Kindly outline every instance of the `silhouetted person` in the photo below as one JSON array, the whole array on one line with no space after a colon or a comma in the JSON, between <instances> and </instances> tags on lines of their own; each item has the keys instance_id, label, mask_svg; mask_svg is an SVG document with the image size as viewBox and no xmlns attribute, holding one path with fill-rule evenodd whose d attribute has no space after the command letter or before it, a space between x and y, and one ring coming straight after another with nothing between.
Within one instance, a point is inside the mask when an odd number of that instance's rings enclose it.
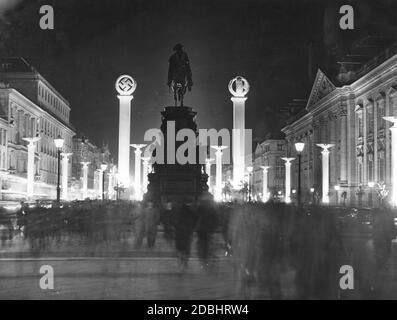
<instances>
[{"instance_id":1,"label":"silhouetted person","mask_svg":"<svg viewBox=\"0 0 397 320\"><path fill-rule=\"evenodd\" d=\"M183 204L176 213L175 232L175 240L176 248L180 263L181 270L183 270L187 265L190 254L191 243L195 225L196 223L196 214L192 208L188 204Z\"/></svg>"},{"instance_id":2,"label":"silhouetted person","mask_svg":"<svg viewBox=\"0 0 397 320\"><path fill-rule=\"evenodd\" d=\"M155 242L157 233L157 229L159 222L160 217L159 215L159 211L157 207L155 207L153 202L149 201L146 207L144 212L145 216L145 225L147 240L148 247L151 248L155 245Z\"/></svg>"},{"instance_id":3,"label":"silhouetted person","mask_svg":"<svg viewBox=\"0 0 397 320\"><path fill-rule=\"evenodd\" d=\"M197 241L198 254L203 264L203 267L208 267L208 258L210 257L212 238L216 225L216 213L212 205L209 201L202 200L199 205L197 209L198 218L197 223L196 230L198 238Z\"/></svg>"}]
</instances>

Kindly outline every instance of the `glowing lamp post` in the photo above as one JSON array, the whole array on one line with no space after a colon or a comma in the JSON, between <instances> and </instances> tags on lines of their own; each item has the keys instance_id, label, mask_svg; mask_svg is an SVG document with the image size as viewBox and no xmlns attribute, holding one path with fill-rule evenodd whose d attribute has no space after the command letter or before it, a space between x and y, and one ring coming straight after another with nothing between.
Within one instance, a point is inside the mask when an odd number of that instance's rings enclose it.
<instances>
[{"instance_id":1,"label":"glowing lamp post","mask_svg":"<svg viewBox=\"0 0 397 320\"><path fill-rule=\"evenodd\" d=\"M285 201L286 203L290 203L291 201L291 161L292 161L296 158L283 158L281 159L285 161Z\"/></svg>"},{"instance_id":2,"label":"glowing lamp post","mask_svg":"<svg viewBox=\"0 0 397 320\"><path fill-rule=\"evenodd\" d=\"M88 198L88 164L89 166L90 162L81 162L83 170L83 191L82 195L83 199L84 200Z\"/></svg>"},{"instance_id":3,"label":"glowing lamp post","mask_svg":"<svg viewBox=\"0 0 397 320\"><path fill-rule=\"evenodd\" d=\"M392 151L391 168L391 203L393 206L397 206L397 117L391 116L387 116L389 117L383 117L383 119L387 121L392 122L393 125L390 128L392 134L391 137L391 147Z\"/></svg>"},{"instance_id":4,"label":"glowing lamp post","mask_svg":"<svg viewBox=\"0 0 397 320\"><path fill-rule=\"evenodd\" d=\"M71 153L61 153L62 159L62 199L67 202L68 198L68 157L73 154Z\"/></svg>"},{"instance_id":5,"label":"glowing lamp post","mask_svg":"<svg viewBox=\"0 0 397 320\"><path fill-rule=\"evenodd\" d=\"M35 154L36 142L40 140L40 138L38 137L35 137L31 138L24 138L22 139L28 142L27 150L28 148L28 154L27 175L27 197L28 199L32 199L34 195L34 164Z\"/></svg>"},{"instance_id":6,"label":"glowing lamp post","mask_svg":"<svg viewBox=\"0 0 397 320\"><path fill-rule=\"evenodd\" d=\"M328 150L334 145L332 144L318 144L316 145L322 148L322 198L322 202L327 204L328 202L329 204L329 155L330 151Z\"/></svg>"},{"instance_id":7,"label":"glowing lamp post","mask_svg":"<svg viewBox=\"0 0 397 320\"><path fill-rule=\"evenodd\" d=\"M216 160L216 184L215 188L214 197L216 201L221 201L222 199L222 160L223 150L227 148L227 146L212 146L210 147L217 151L215 152Z\"/></svg>"},{"instance_id":8,"label":"glowing lamp post","mask_svg":"<svg viewBox=\"0 0 397 320\"><path fill-rule=\"evenodd\" d=\"M246 96L250 88L248 81L244 77L238 76L229 82L228 89L233 96L231 99L233 103L233 130L232 135L233 140L232 144L233 160L233 181L235 188L244 180L245 168L245 102L248 98Z\"/></svg>"},{"instance_id":9,"label":"glowing lamp post","mask_svg":"<svg viewBox=\"0 0 397 320\"><path fill-rule=\"evenodd\" d=\"M57 201L59 204L60 200L60 172L61 154L61 150L63 147L64 143L64 139L59 135L58 136L54 141L55 145L57 149L57 172Z\"/></svg>"},{"instance_id":10,"label":"glowing lamp post","mask_svg":"<svg viewBox=\"0 0 397 320\"><path fill-rule=\"evenodd\" d=\"M301 202L301 156L304 149L305 144L302 142L299 142L295 143L295 148L297 152L298 156L298 192L297 196L298 206L300 206Z\"/></svg>"},{"instance_id":11,"label":"glowing lamp post","mask_svg":"<svg viewBox=\"0 0 397 320\"><path fill-rule=\"evenodd\" d=\"M210 189L211 185L211 165L214 160L215 159L209 158L208 158L204 161L206 161L206 165L205 169L206 173L208 176L207 184L209 189Z\"/></svg>"},{"instance_id":12,"label":"glowing lamp post","mask_svg":"<svg viewBox=\"0 0 397 320\"><path fill-rule=\"evenodd\" d=\"M117 80L115 86L118 93L119 105L119 125L118 164L118 168L120 175L121 182L125 187L129 188L130 168L130 150L131 108L131 102L133 98L133 93L136 89L137 83L131 76L127 75L121 75Z\"/></svg>"},{"instance_id":13,"label":"glowing lamp post","mask_svg":"<svg viewBox=\"0 0 397 320\"><path fill-rule=\"evenodd\" d=\"M142 200L142 194L141 175L141 159L142 151L141 149L147 145L145 144L131 144L131 147L135 148L135 165L134 180L135 200Z\"/></svg>"},{"instance_id":14,"label":"glowing lamp post","mask_svg":"<svg viewBox=\"0 0 397 320\"><path fill-rule=\"evenodd\" d=\"M267 202L269 197L268 188L268 169L271 167L267 166L261 166L261 168L263 171L263 178L262 189L263 187L262 194L262 200L263 202Z\"/></svg>"}]
</instances>

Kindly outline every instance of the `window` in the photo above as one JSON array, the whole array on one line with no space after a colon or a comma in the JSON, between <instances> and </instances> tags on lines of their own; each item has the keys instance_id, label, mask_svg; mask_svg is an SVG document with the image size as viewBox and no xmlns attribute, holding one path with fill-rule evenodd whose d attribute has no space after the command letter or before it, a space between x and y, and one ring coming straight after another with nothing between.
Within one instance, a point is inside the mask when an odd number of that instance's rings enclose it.
<instances>
[{"instance_id":1,"label":"window","mask_svg":"<svg viewBox=\"0 0 397 320\"><path fill-rule=\"evenodd\" d=\"M277 151L283 151L283 144L277 144Z\"/></svg>"}]
</instances>

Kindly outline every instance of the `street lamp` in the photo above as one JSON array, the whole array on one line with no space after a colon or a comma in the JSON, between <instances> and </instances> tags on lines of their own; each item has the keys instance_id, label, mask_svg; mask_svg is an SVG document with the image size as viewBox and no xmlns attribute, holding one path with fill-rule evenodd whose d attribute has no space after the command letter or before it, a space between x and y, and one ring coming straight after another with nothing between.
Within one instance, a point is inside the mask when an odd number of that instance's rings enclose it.
<instances>
[{"instance_id":1,"label":"street lamp","mask_svg":"<svg viewBox=\"0 0 397 320\"><path fill-rule=\"evenodd\" d=\"M57 177L57 201L59 204L60 200L60 168L61 152L64 144L64 140L59 134L58 137L55 139L54 140L55 145L57 149L57 162L58 166Z\"/></svg>"},{"instance_id":2,"label":"street lamp","mask_svg":"<svg viewBox=\"0 0 397 320\"><path fill-rule=\"evenodd\" d=\"M297 196L298 206L300 206L301 202L301 155L304 149L305 144L302 142L296 142L295 144L295 148L298 154L298 192Z\"/></svg>"},{"instance_id":3,"label":"street lamp","mask_svg":"<svg viewBox=\"0 0 397 320\"><path fill-rule=\"evenodd\" d=\"M253 167L252 166L248 166L247 169L249 175L248 176L249 195L249 202L253 201L252 200L252 184L250 183L252 183L251 179L252 181L252 177Z\"/></svg>"},{"instance_id":4,"label":"street lamp","mask_svg":"<svg viewBox=\"0 0 397 320\"><path fill-rule=\"evenodd\" d=\"M107 164L106 163L102 163L101 165L102 177L102 200L106 199L105 198L105 193L104 189L105 183L105 172L107 168Z\"/></svg>"},{"instance_id":5,"label":"street lamp","mask_svg":"<svg viewBox=\"0 0 397 320\"><path fill-rule=\"evenodd\" d=\"M336 202L337 206L339 204L338 201L339 203L338 198L338 193L340 190L340 186L339 185L335 185L334 188L336 195Z\"/></svg>"}]
</instances>

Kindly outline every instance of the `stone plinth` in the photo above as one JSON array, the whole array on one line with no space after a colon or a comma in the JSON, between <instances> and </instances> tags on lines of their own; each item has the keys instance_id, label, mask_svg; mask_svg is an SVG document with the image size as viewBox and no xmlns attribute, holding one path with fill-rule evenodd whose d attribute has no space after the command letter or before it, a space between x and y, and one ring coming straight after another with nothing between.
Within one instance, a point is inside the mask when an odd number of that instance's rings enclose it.
<instances>
[{"instance_id":1,"label":"stone plinth","mask_svg":"<svg viewBox=\"0 0 397 320\"><path fill-rule=\"evenodd\" d=\"M208 177L204 170L203 164L199 164L199 150L197 145L196 150L196 164L186 164L182 165L177 163L170 164L167 158L167 121L175 121L175 133L182 129L187 128L193 130L197 134L196 113L191 107L166 107L161 113L162 119L161 130L164 136L165 151L164 160L165 164L153 164L153 172L148 174L149 183L147 192L144 198L163 203L170 202L193 202L203 195L209 195L207 181ZM179 146L185 142L175 141L175 154Z\"/></svg>"}]
</instances>

